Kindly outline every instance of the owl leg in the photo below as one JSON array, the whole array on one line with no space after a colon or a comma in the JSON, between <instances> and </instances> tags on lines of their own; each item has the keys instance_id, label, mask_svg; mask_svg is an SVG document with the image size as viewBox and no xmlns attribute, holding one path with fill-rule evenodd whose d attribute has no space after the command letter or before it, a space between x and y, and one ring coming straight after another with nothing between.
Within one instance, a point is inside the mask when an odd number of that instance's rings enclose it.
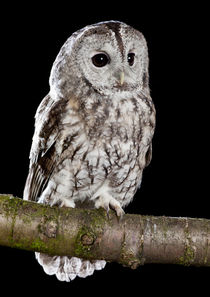
<instances>
[{"instance_id":1,"label":"owl leg","mask_svg":"<svg viewBox=\"0 0 210 297\"><path fill-rule=\"evenodd\" d=\"M124 216L124 211L121 206L119 202L114 198L102 187L97 191L91 199L92 201L94 198L95 202L95 206L97 209L101 207L105 209L107 212L108 215L110 208L112 208L116 213L118 217L122 218L123 214Z\"/></svg>"}]
</instances>

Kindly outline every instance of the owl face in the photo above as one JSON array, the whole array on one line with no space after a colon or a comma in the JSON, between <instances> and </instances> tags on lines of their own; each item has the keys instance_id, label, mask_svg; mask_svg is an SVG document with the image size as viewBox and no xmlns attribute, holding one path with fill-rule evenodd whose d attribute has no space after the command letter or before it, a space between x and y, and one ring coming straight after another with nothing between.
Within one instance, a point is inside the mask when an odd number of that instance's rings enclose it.
<instances>
[{"instance_id":1,"label":"owl face","mask_svg":"<svg viewBox=\"0 0 210 297\"><path fill-rule=\"evenodd\" d=\"M100 93L109 95L109 93L136 90L147 87L148 69L148 58L146 41L140 32L125 24L120 22L110 21L88 26L72 35L64 45L54 64L51 74L51 86L55 81L56 75L56 82L60 84L59 89L66 88L71 89L71 83L78 82L81 86L81 81L86 82L87 85Z\"/></svg>"}]
</instances>

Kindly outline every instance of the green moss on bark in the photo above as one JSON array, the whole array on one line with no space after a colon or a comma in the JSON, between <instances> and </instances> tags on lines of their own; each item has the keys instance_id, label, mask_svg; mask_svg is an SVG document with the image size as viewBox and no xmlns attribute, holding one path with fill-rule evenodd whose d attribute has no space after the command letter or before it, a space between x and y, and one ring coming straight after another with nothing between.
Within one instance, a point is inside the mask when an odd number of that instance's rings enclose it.
<instances>
[{"instance_id":1,"label":"green moss on bark","mask_svg":"<svg viewBox=\"0 0 210 297\"><path fill-rule=\"evenodd\" d=\"M185 248L184 255L180 257L179 256L178 263L178 264L186 266L188 266L192 265L192 264L194 261L194 255L195 257L194 250L191 248L193 247L187 246Z\"/></svg>"},{"instance_id":2,"label":"green moss on bark","mask_svg":"<svg viewBox=\"0 0 210 297\"><path fill-rule=\"evenodd\" d=\"M98 243L98 240L103 233L103 229L105 224L106 219L107 221L106 212L102 209L101 209L97 211L97 212L93 210L89 210L83 211L83 221L82 226L78 231L77 235L76 235L74 252L75 256L80 257L86 259L94 259L97 248L97 244L95 244L96 240Z\"/></svg>"}]
</instances>

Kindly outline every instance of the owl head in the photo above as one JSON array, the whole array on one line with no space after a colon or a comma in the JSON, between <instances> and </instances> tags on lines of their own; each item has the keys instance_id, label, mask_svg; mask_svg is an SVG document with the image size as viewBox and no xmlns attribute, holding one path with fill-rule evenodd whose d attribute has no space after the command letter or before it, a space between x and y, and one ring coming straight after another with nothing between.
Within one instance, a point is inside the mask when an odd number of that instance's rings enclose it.
<instances>
[{"instance_id":1,"label":"owl head","mask_svg":"<svg viewBox=\"0 0 210 297\"><path fill-rule=\"evenodd\" d=\"M72 34L62 47L52 67L50 78L50 82L51 92L60 97L65 97L72 93L80 96L92 88L94 91L104 95L110 95L116 93L144 90L148 92L148 54L146 42L143 36L140 32L124 23L116 21L109 21L90 25Z\"/></svg>"}]
</instances>

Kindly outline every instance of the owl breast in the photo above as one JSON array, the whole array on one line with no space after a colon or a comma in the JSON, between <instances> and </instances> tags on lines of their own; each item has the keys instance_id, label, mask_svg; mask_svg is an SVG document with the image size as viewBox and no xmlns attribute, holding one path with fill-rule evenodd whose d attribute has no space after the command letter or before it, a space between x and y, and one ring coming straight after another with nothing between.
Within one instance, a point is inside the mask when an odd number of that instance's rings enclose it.
<instances>
[{"instance_id":1,"label":"owl breast","mask_svg":"<svg viewBox=\"0 0 210 297\"><path fill-rule=\"evenodd\" d=\"M123 206L127 205L132 199L137 189L141 182L142 174L146 162L145 157L150 145L154 129L154 108L151 101L147 98L141 96L137 96L132 98L123 98L110 101L107 99L103 101L92 101L85 109L81 111L81 106L77 108L72 108L72 100L67 105L66 112L61 123L61 131L60 136L56 144L56 149L58 156L58 166L41 197L40 202L43 200L52 205L59 203L65 200L65 205L74 207L75 203L89 201L99 189L105 185L109 187L112 195Z\"/></svg>"}]
</instances>

